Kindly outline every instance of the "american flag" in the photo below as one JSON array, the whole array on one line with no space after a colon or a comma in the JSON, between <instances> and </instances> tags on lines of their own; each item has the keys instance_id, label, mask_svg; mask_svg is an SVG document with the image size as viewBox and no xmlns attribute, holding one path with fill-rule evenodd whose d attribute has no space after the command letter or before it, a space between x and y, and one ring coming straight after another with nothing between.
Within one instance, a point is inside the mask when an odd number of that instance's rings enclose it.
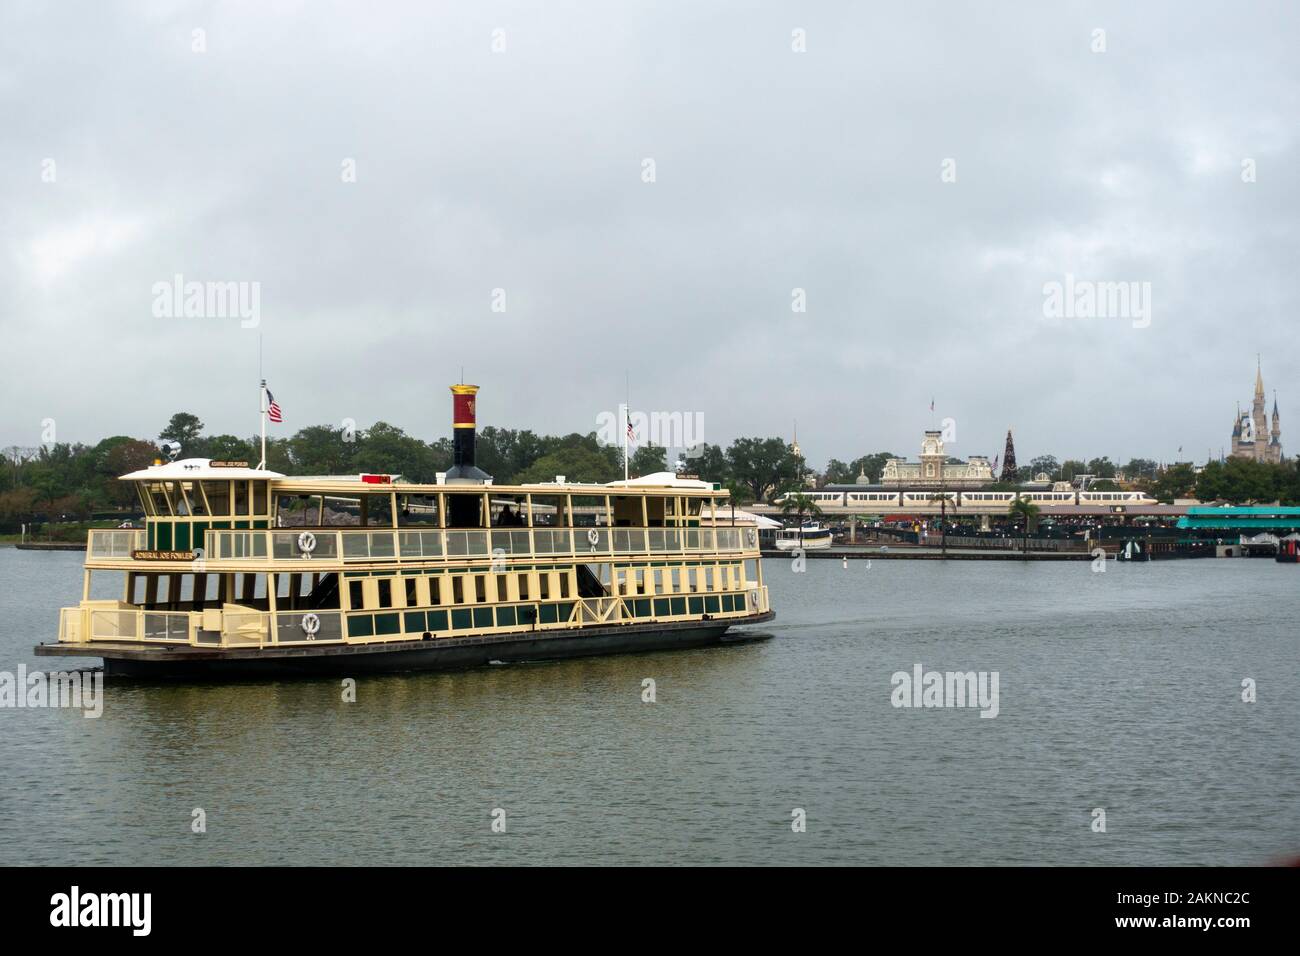
<instances>
[{"instance_id":1,"label":"american flag","mask_svg":"<svg viewBox=\"0 0 1300 956\"><path fill-rule=\"evenodd\" d=\"M282 423L282 416L280 407L276 402L271 392L267 388L266 392L268 404L268 416L270 421L274 423Z\"/></svg>"},{"instance_id":2,"label":"american flag","mask_svg":"<svg viewBox=\"0 0 1300 956\"><path fill-rule=\"evenodd\" d=\"M1000 456L996 455L995 456L992 463L991 471L997 471L999 457Z\"/></svg>"},{"instance_id":3,"label":"american flag","mask_svg":"<svg viewBox=\"0 0 1300 956\"><path fill-rule=\"evenodd\" d=\"M632 441L636 441L636 435L629 418L626 419L626 430L628 439Z\"/></svg>"}]
</instances>

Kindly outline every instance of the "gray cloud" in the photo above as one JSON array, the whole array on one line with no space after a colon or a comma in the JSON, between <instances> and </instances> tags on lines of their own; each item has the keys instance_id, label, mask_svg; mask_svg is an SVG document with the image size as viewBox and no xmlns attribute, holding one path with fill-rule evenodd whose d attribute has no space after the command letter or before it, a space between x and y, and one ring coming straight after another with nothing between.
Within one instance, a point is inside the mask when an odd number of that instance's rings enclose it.
<instances>
[{"instance_id":1,"label":"gray cloud","mask_svg":"<svg viewBox=\"0 0 1300 956\"><path fill-rule=\"evenodd\" d=\"M1021 455L1200 457L1225 445L1234 403L1250 399L1257 350L1280 400L1285 438L1300 421L1290 388L1300 361L1290 330L1296 313L1297 13L1294 3L1167 4L821 4L534 4L218 6L199 4L13 6L0 13L0 210L0 323L7 348L0 444L37 444L42 419L55 418L61 441L157 432L173 410L194 410L213 431L256 431L257 334L232 319L157 319L151 313L152 285L172 278L259 281L267 375L293 428L320 422L388 420L426 438L449 432L448 384L465 372L483 387L480 421L552 432L594 429L597 414L621 401L626 370L635 407L704 412L706 440L792 431L814 464L884 448L915 454L921 430L945 416L958 420L957 454L997 454L1010 425ZM1042 285L1064 277L1152 283L1153 322L1044 318ZM792 288L807 290L808 313L791 313ZM790 51L792 29L807 30L807 53ZM1092 29L1107 30L1107 52L1091 53ZM1240 181L1244 157L1258 163L1258 182ZM939 181L946 157L957 160L957 182ZM657 182L640 181L644 157L655 159ZM356 159L357 182L340 181L344 159ZM206 30L207 52L191 52L194 28ZM506 289L507 312L489 309L496 287ZM57 162L57 182L41 182L44 159ZM491 52L493 29L505 29L506 52Z\"/></svg>"}]
</instances>

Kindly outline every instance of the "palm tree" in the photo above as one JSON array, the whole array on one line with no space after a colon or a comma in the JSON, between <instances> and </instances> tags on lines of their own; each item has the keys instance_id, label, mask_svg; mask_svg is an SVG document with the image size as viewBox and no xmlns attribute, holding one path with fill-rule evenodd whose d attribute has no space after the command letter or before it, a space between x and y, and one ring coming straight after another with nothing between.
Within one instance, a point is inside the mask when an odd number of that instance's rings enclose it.
<instances>
[{"instance_id":1,"label":"palm tree","mask_svg":"<svg viewBox=\"0 0 1300 956\"><path fill-rule=\"evenodd\" d=\"M1008 509L1008 515L1013 524L1018 520L1024 520L1023 549L1027 556L1027 542L1031 527L1036 527L1037 519L1041 509L1032 502L1019 496L1011 500Z\"/></svg>"},{"instance_id":2,"label":"palm tree","mask_svg":"<svg viewBox=\"0 0 1300 956\"><path fill-rule=\"evenodd\" d=\"M928 501L931 505L938 503L941 508L941 518L939 527L941 546L941 553L946 556L946 506L948 499L946 493L941 486L940 490L929 494Z\"/></svg>"},{"instance_id":3,"label":"palm tree","mask_svg":"<svg viewBox=\"0 0 1300 956\"><path fill-rule=\"evenodd\" d=\"M801 492L791 492L786 494L781 510L784 515L792 512L796 514L800 531L799 536L799 541L801 548L803 541L802 529L804 515L821 516L823 512L814 499Z\"/></svg>"}]
</instances>

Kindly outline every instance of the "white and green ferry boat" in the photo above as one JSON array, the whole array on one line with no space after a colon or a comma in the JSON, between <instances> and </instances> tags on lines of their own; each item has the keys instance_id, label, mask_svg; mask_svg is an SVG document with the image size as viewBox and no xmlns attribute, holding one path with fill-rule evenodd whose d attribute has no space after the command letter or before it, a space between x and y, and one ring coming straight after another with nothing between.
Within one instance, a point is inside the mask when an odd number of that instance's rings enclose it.
<instances>
[{"instance_id":1,"label":"white and green ferry boat","mask_svg":"<svg viewBox=\"0 0 1300 956\"><path fill-rule=\"evenodd\" d=\"M772 620L755 526L730 518L726 492L708 483L666 473L603 484L554 482L501 486L475 467L474 385L453 385L455 464L433 484L416 484L385 474L293 478L240 462L187 459L163 462L122 477L134 485L146 515L143 528L90 531L81 602L60 612L58 641L36 646L38 655L103 659L107 674L167 677L343 673L455 667L714 644L767 636L733 628ZM120 597L92 600L103 575L120 579Z\"/></svg>"}]
</instances>

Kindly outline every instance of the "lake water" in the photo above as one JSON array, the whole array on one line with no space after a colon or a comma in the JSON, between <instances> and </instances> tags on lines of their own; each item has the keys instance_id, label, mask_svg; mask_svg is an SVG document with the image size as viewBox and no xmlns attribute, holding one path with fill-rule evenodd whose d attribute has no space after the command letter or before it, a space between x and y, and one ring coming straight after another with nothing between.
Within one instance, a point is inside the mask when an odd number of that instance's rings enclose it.
<instances>
[{"instance_id":1,"label":"lake water","mask_svg":"<svg viewBox=\"0 0 1300 956\"><path fill-rule=\"evenodd\" d=\"M1259 560L1202 560L1116 566L1095 574L1088 563L813 561L798 575L787 560L768 560L764 568L778 615L768 642L738 647L487 668L470 672L360 678L355 703L343 703L339 680L166 686L110 681L101 719L66 710L0 709L0 864L84 864L542 864L1243 864L1300 855L1300 638L1300 568ZM58 607L80 598L82 554L0 551L0 671L70 665L31 655L31 644L54 637ZM974 709L894 708L890 676L920 663L926 670L998 672L999 713L989 720ZM1241 701L1243 678L1257 681L1257 703ZM1107 833L1092 832L1093 808L1105 808ZM643 678L656 681L656 703L641 702ZM206 812L207 833L190 831L194 808ZM806 811L806 832L791 831L793 809ZM505 833L490 830L496 808L505 809Z\"/></svg>"}]
</instances>

